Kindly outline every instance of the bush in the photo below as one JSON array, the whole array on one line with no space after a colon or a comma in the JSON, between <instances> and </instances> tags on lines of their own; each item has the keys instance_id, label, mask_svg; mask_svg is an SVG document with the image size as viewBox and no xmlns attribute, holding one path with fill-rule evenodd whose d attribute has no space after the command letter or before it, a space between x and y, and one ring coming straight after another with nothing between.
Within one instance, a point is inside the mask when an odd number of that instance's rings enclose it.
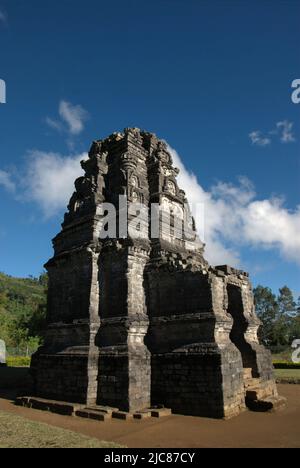
<instances>
[{"instance_id":1,"label":"bush","mask_svg":"<svg viewBox=\"0 0 300 468\"><path fill-rule=\"evenodd\" d=\"M12 367L30 367L31 357L23 356L9 356L11 357L7 357L7 366Z\"/></svg>"},{"instance_id":2,"label":"bush","mask_svg":"<svg viewBox=\"0 0 300 468\"><path fill-rule=\"evenodd\" d=\"M274 361L273 364L275 369L300 369L300 363L289 362L283 361Z\"/></svg>"}]
</instances>

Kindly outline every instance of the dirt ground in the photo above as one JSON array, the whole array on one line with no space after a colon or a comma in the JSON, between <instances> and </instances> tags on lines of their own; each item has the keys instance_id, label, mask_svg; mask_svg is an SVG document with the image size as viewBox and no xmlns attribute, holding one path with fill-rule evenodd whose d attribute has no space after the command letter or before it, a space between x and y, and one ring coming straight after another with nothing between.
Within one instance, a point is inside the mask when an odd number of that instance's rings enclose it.
<instances>
[{"instance_id":1,"label":"dirt ground","mask_svg":"<svg viewBox=\"0 0 300 468\"><path fill-rule=\"evenodd\" d=\"M71 430L101 440L112 441L133 448L165 448L244 447L300 447L300 385L286 385L278 385L280 394L289 399L287 408L276 413L255 413L247 411L237 417L227 421L176 415L159 419L152 418L144 421L126 421L113 420L105 422L92 421L73 417L62 416L45 412L15 406L10 398L5 393L0 394L0 410L13 413L33 421L43 422L58 427Z\"/></svg>"}]
</instances>

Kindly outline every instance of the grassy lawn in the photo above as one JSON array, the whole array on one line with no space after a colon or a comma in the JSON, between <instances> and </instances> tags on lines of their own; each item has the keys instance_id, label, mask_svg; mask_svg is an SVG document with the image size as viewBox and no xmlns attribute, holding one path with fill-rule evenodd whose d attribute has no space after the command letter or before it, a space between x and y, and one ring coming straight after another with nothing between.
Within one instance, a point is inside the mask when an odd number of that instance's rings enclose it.
<instances>
[{"instance_id":1,"label":"grassy lawn","mask_svg":"<svg viewBox=\"0 0 300 468\"><path fill-rule=\"evenodd\" d=\"M105 442L90 438L83 435L42 423L33 422L12 414L0 411L0 448L116 448L121 446L110 442Z\"/></svg>"},{"instance_id":2,"label":"grassy lawn","mask_svg":"<svg viewBox=\"0 0 300 468\"><path fill-rule=\"evenodd\" d=\"M297 383L300 383L300 369L275 369L275 373L276 379L278 379L283 382L285 381L289 382L289 381Z\"/></svg>"}]
</instances>

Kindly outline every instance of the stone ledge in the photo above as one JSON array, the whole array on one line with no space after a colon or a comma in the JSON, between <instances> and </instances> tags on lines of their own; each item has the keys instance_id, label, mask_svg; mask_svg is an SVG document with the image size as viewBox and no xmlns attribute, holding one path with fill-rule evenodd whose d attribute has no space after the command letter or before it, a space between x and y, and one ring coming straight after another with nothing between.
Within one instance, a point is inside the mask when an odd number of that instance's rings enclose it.
<instances>
[{"instance_id":1,"label":"stone ledge","mask_svg":"<svg viewBox=\"0 0 300 468\"><path fill-rule=\"evenodd\" d=\"M113 412L115 412L119 411L119 408L107 406L97 405L92 406L90 405L91 406L86 406L85 409L93 411L97 411L105 413L110 415L111 416Z\"/></svg>"},{"instance_id":2,"label":"stone ledge","mask_svg":"<svg viewBox=\"0 0 300 468\"><path fill-rule=\"evenodd\" d=\"M152 417L159 418L167 416L171 416L172 414L172 410L168 408L150 408L151 414Z\"/></svg>"},{"instance_id":3,"label":"stone ledge","mask_svg":"<svg viewBox=\"0 0 300 468\"><path fill-rule=\"evenodd\" d=\"M136 420L142 420L153 417L156 418L160 418L166 416L170 416L172 413L171 409L160 407L146 408L143 410L137 411L133 413L121 411L117 408L102 405L88 406L84 404L66 402L62 401L51 400L43 398L27 396L17 397L15 403L16 405L38 410L51 412L63 415L72 416L101 421L111 420L112 418L126 421L135 419Z\"/></svg>"},{"instance_id":4,"label":"stone ledge","mask_svg":"<svg viewBox=\"0 0 300 468\"><path fill-rule=\"evenodd\" d=\"M145 410L143 411L139 411L133 414L133 418L136 419L140 420L149 418L153 415L151 415L151 411L149 410Z\"/></svg>"},{"instance_id":5,"label":"stone ledge","mask_svg":"<svg viewBox=\"0 0 300 468\"><path fill-rule=\"evenodd\" d=\"M83 409L78 410L75 412L75 416L83 418L91 419L101 421L105 421L109 419L111 419L111 414L108 413L95 410L85 408Z\"/></svg>"},{"instance_id":6,"label":"stone ledge","mask_svg":"<svg viewBox=\"0 0 300 468\"><path fill-rule=\"evenodd\" d=\"M119 419L127 421L128 420L133 419L133 414L131 413L120 411L114 411L112 414L112 418Z\"/></svg>"},{"instance_id":7,"label":"stone ledge","mask_svg":"<svg viewBox=\"0 0 300 468\"><path fill-rule=\"evenodd\" d=\"M72 403L60 401L50 400L41 398L33 397L28 397L20 397L16 399L16 405L44 411L47 411L63 415L67 415L71 416L78 410L84 408L84 405L76 403Z\"/></svg>"},{"instance_id":8,"label":"stone ledge","mask_svg":"<svg viewBox=\"0 0 300 468\"><path fill-rule=\"evenodd\" d=\"M287 403L287 402L286 398L279 396L277 397L271 397L265 398L260 400L256 399L255 400L246 398L246 402L248 409L254 412L272 412L281 410L285 408Z\"/></svg>"}]
</instances>

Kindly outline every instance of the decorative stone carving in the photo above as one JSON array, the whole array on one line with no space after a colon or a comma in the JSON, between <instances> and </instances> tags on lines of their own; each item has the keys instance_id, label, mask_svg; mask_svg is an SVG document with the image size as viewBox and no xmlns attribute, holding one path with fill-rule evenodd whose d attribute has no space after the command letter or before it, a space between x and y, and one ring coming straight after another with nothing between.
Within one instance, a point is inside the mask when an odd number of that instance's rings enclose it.
<instances>
[{"instance_id":1,"label":"decorative stone carving","mask_svg":"<svg viewBox=\"0 0 300 468\"><path fill-rule=\"evenodd\" d=\"M139 186L138 179L134 174L133 176L131 176L130 182L133 187L137 187Z\"/></svg>"},{"instance_id":2,"label":"decorative stone carving","mask_svg":"<svg viewBox=\"0 0 300 468\"><path fill-rule=\"evenodd\" d=\"M137 192L135 191L133 191L132 194L131 198L133 203L135 203L139 202L139 196Z\"/></svg>"},{"instance_id":3,"label":"decorative stone carving","mask_svg":"<svg viewBox=\"0 0 300 468\"><path fill-rule=\"evenodd\" d=\"M175 196L176 194L176 187L174 183L170 180L168 180L167 184L167 188L168 192Z\"/></svg>"}]
</instances>

